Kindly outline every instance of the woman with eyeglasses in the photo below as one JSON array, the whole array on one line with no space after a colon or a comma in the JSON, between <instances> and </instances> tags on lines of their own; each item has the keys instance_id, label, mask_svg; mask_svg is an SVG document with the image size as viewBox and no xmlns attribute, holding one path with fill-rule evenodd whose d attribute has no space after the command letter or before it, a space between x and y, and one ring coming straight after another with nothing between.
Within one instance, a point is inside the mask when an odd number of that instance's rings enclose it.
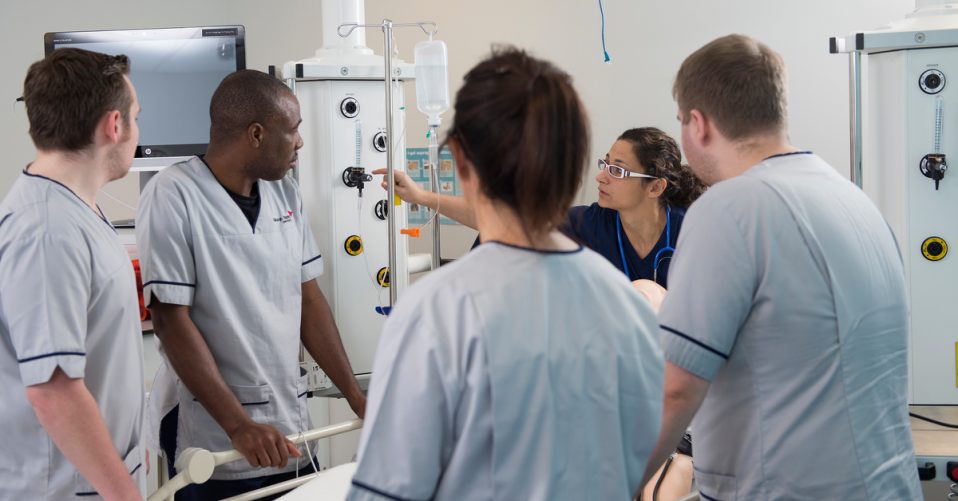
<instances>
[{"instance_id":1,"label":"woman with eyeglasses","mask_svg":"<svg viewBox=\"0 0 958 501\"><path fill-rule=\"evenodd\" d=\"M632 128L621 134L605 156L597 162L598 201L588 206L577 206L570 209L566 221L559 227L562 232L602 255L633 281L644 279L652 281L667 289L668 269L686 209L706 188L681 161L681 152L675 140L656 127ZM436 194L423 189L405 174L397 171L395 177L397 194L405 201L426 206L434 210L438 206L441 213L469 227L476 228L476 222L468 203L461 197ZM385 170L376 170L375 174L383 174ZM649 297L648 288L643 291Z\"/></svg>"},{"instance_id":2,"label":"woman with eyeglasses","mask_svg":"<svg viewBox=\"0 0 958 501\"><path fill-rule=\"evenodd\" d=\"M681 152L675 140L655 127L642 127L628 130L621 134L603 159L598 159L598 201L589 206L579 206L571 209L564 231L606 257L632 280L650 279L667 289L668 268L686 209L706 188L681 161Z\"/></svg>"},{"instance_id":3,"label":"woman with eyeglasses","mask_svg":"<svg viewBox=\"0 0 958 501\"><path fill-rule=\"evenodd\" d=\"M410 499L512 499L535 500L632 499L659 429L663 363L655 314L607 260L558 231L588 167L588 120L568 75L551 64L514 49L502 49L469 71L456 97L454 123L447 139L466 198L483 243L462 258L413 284L387 319L374 364L356 471L348 500Z\"/></svg>"}]
</instances>

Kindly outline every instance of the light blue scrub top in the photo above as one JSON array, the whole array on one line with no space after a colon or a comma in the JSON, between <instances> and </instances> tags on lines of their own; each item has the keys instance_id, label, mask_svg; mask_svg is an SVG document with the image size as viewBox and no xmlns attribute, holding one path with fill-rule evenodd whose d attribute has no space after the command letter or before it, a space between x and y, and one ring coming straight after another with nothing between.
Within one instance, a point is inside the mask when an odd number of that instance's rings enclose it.
<instances>
[{"instance_id":1,"label":"light blue scrub top","mask_svg":"<svg viewBox=\"0 0 958 501\"><path fill-rule=\"evenodd\" d=\"M144 297L190 307L190 316L204 338L227 385L253 421L272 425L287 436L311 428L306 403L306 377L300 375L299 362L302 284L322 274L323 262L305 216L297 183L289 176L277 181L258 181L261 205L255 229L203 161L196 157L164 169L152 179L142 193L137 218L137 240L144 285ZM218 451L232 449L231 440L181 381L175 381L179 405L177 456L189 446ZM244 460L217 467L212 479L237 479L257 477L295 469L297 463L292 460L285 470L252 467Z\"/></svg>"},{"instance_id":2,"label":"light blue scrub top","mask_svg":"<svg viewBox=\"0 0 958 501\"><path fill-rule=\"evenodd\" d=\"M101 414L114 447L143 493L145 491L145 451L140 447L144 404L142 337L135 280L131 261L111 225L64 185L24 171L0 205L0 386L4 389L0 410L0 427L4 434L0 466L0 500L19 501L33 500L100 499L95 490L62 453L39 422L26 396L26 387L47 382L58 367L70 378L82 378Z\"/></svg>"},{"instance_id":3,"label":"light blue scrub top","mask_svg":"<svg viewBox=\"0 0 958 501\"><path fill-rule=\"evenodd\" d=\"M712 384L693 422L696 481L704 499L775 500L781 499L912 500L921 498L907 412L907 312L902 263L892 233L875 206L862 192L817 156L806 153L768 158L739 176L713 185L688 211L672 265L669 291L660 311L666 359Z\"/></svg>"},{"instance_id":4,"label":"light blue scrub top","mask_svg":"<svg viewBox=\"0 0 958 501\"><path fill-rule=\"evenodd\" d=\"M629 499L639 483L660 428L663 361L658 341L655 314L622 274L592 250L545 253L489 241L413 285L386 322L374 365L359 453L359 462L348 500L406 499L469 500L505 499L540 500Z\"/></svg>"}]
</instances>

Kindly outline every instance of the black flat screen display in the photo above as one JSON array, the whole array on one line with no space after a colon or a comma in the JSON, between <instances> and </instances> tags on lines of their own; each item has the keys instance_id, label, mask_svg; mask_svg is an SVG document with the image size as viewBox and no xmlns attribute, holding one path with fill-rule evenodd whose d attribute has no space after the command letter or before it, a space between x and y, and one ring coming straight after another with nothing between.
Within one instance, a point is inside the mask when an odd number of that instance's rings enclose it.
<instances>
[{"instance_id":1,"label":"black flat screen display","mask_svg":"<svg viewBox=\"0 0 958 501\"><path fill-rule=\"evenodd\" d=\"M113 55L124 54L132 61L130 77L136 89L142 111L139 119L140 141L135 154L139 158L192 156L205 153L209 140L209 103L214 90L225 76L239 69L245 69L245 28L241 25L200 27L97 31L57 32L46 33L44 38L46 55L59 48L74 47Z\"/></svg>"}]
</instances>

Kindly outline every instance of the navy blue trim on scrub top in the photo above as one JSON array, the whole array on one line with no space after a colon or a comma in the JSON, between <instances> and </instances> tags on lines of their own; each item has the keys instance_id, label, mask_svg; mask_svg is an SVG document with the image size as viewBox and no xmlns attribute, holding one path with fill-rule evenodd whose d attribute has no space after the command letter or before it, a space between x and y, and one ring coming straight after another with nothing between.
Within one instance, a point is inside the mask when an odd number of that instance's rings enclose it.
<instances>
[{"instance_id":1,"label":"navy blue trim on scrub top","mask_svg":"<svg viewBox=\"0 0 958 501\"><path fill-rule=\"evenodd\" d=\"M802 150L800 151L788 152L771 155L761 160L764 161L776 158L781 157L796 155L808 155L813 153L807 150Z\"/></svg>"},{"instance_id":2,"label":"navy blue trim on scrub top","mask_svg":"<svg viewBox=\"0 0 958 501\"><path fill-rule=\"evenodd\" d=\"M489 240L481 243L483 244L492 243L519 250L543 254L570 254L577 253L583 250L585 246L579 245L577 249L563 250L554 250L540 249L513 244L497 240Z\"/></svg>"},{"instance_id":3,"label":"navy blue trim on scrub top","mask_svg":"<svg viewBox=\"0 0 958 501\"><path fill-rule=\"evenodd\" d=\"M69 187L62 183L49 177L38 174L35 174L28 172L29 165L21 172L25 175L31 177L45 180L56 184L67 190L71 194L85 206L95 213L94 214L116 233L116 229L105 216L101 208L97 205L95 210L91 207Z\"/></svg>"},{"instance_id":4,"label":"navy blue trim on scrub top","mask_svg":"<svg viewBox=\"0 0 958 501\"><path fill-rule=\"evenodd\" d=\"M653 261L653 281L658 282L657 277L657 271L661 262L661 255L665 252L671 252L674 254L675 249L671 244L671 210L670 206L666 206L666 215L667 219L665 231L665 246L659 249L654 256ZM622 241L622 227L619 213L616 211L616 230L621 261L624 273L630 281L633 280L627 262Z\"/></svg>"}]
</instances>

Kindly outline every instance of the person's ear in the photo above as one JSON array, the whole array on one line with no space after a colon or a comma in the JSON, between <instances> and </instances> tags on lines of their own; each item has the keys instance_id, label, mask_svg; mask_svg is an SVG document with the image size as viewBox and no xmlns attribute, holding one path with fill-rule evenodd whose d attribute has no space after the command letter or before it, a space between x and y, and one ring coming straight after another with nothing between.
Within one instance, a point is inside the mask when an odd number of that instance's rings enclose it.
<instances>
[{"instance_id":1,"label":"person's ear","mask_svg":"<svg viewBox=\"0 0 958 501\"><path fill-rule=\"evenodd\" d=\"M663 195L667 187L669 182L664 178L657 178L650 183L649 190L649 198L657 198Z\"/></svg>"},{"instance_id":2,"label":"person's ear","mask_svg":"<svg viewBox=\"0 0 958 501\"><path fill-rule=\"evenodd\" d=\"M693 109L689 111L689 136L700 146L706 145L713 140L715 131L714 124L707 116L697 109Z\"/></svg>"},{"instance_id":3,"label":"person's ear","mask_svg":"<svg viewBox=\"0 0 958 501\"><path fill-rule=\"evenodd\" d=\"M453 137L448 140L448 145L453 157L455 164L458 177L463 182L471 181L474 173L472 169L472 165L466 157L459 142Z\"/></svg>"},{"instance_id":4,"label":"person's ear","mask_svg":"<svg viewBox=\"0 0 958 501\"><path fill-rule=\"evenodd\" d=\"M253 148L259 148L262 144L265 133L265 129L261 123L254 122L247 127L246 133L248 144Z\"/></svg>"},{"instance_id":5,"label":"person's ear","mask_svg":"<svg viewBox=\"0 0 958 501\"><path fill-rule=\"evenodd\" d=\"M125 125L123 121L122 114L117 110L112 110L105 113L98 126L97 129L102 132L105 137L110 144L116 144L120 142L123 136L123 129Z\"/></svg>"}]
</instances>

